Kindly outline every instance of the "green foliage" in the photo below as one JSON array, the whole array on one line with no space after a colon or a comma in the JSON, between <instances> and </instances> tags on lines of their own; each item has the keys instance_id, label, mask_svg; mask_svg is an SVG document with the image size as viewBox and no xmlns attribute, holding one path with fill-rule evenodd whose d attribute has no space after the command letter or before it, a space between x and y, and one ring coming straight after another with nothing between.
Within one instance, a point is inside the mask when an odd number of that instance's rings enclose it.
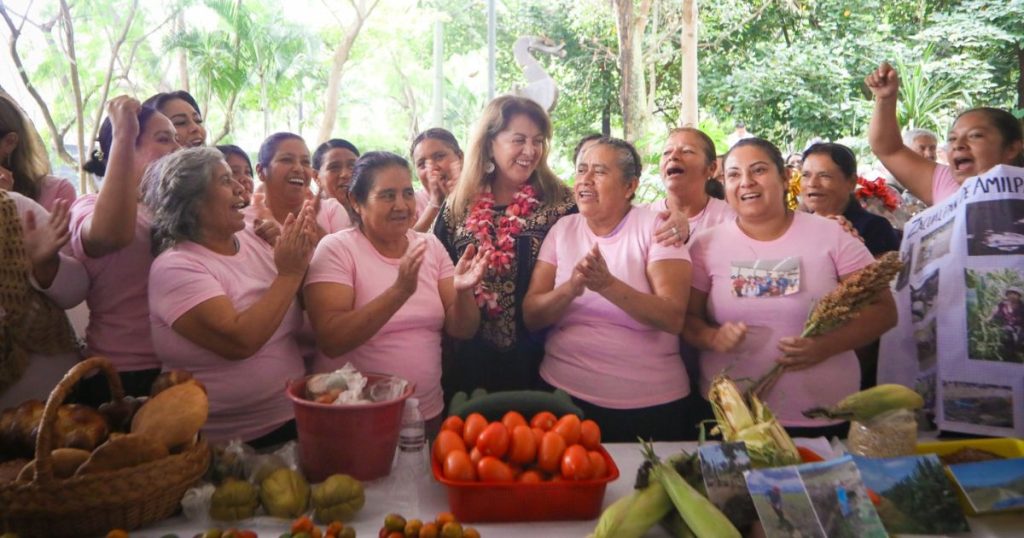
<instances>
[{"instance_id":1,"label":"green foliage","mask_svg":"<svg viewBox=\"0 0 1024 538\"><path fill-rule=\"evenodd\" d=\"M1013 269L983 272L966 269L966 283L968 291L967 313L969 357L976 360L987 360L1005 362L1024 363L1024 349L1019 346L1008 346L1013 352L1007 357L1008 350L1004 343L1005 334L1001 324L991 318L1004 297L1007 288L1024 289L1024 279L1019 272Z\"/></svg>"},{"instance_id":2,"label":"green foliage","mask_svg":"<svg viewBox=\"0 0 1024 538\"><path fill-rule=\"evenodd\" d=\"M898 529L886 528L891 532L928 534L944 532L961 527L963 531L967 530L957 498L953 492L952 486L940 462L930 459L920 458L914 471L891 488L881 493L889 501L893 503L900 513L913 516L909 518L899 520L907 527ZM937 492L942 492L938 502L934 502Z\"/></svg>"}]
</instances>

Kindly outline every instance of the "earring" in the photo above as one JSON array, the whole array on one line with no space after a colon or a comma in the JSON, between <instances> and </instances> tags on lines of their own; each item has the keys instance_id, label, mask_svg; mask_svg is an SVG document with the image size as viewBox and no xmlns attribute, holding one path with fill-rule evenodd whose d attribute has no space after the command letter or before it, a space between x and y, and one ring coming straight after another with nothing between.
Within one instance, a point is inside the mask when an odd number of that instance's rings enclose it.
<instances>
[{"instance_id":1,"label":"earring","mask_svg":"<svg viewBox=\"0 0 1024 538\"><path fill-rule=\"evenodd\" d=\"M485 173L489 174L493 173L495 169L495 165L493 161L489 161L485 166Z\"/></svg>"}]
</instances>

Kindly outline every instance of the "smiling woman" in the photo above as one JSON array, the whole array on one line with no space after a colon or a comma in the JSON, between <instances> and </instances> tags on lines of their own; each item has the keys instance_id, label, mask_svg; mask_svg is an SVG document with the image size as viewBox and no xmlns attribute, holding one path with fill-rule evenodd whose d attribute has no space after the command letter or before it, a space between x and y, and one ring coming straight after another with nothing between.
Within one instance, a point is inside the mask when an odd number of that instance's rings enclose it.
<instances>
[{"instance_id":1,"label":"smiling woman","mask_svg":"<svg viewBox=\"0 0 1024 538\"><path fill-rule=\"evenodd\" d=\"M174 126L177 134L179 144L185 147L196 147L205 145L207 132L204 126L204 120L195 98L189 92L182 90L172 92L158 93L145 100L142 105L155 108L168 117Z\"/></svg>"},{"instance_id":2,"label":"smiling woman","mask_svg":"<svg viewBox=\"0 0 1024 538\"><path fill-rule=\"evenodd\" d=\"M302 326L302 315L296 297L317 240L311 205L307 203L296 216L288 215L271 257L265 256L263 242L244 226L244 189L235 179L219 151L212 148L189 148L162 160L149 170L145 201L152 211L154 246L159 253L152 266L149 287L151 321L154 346L164 369L186 369L205 385L210 398L210 415L204 431L212 441L240 438L256 447L279 443L295 437L291 404L280 389L280 380L303 376L305 367L294 335Z\"/></svg>"},{"instance_id":3,"label":"smiling woman","mask_svg":"<svg viewBox=\"0 0 1024 538\"><path fill-rule=\"evenodd\" d=\"M757 379L778 363L786 366L786 373L766 397L766 402L786 428L804 428L800 436L843 434L841 424L804 418L802 409L831 404L859 389L859 365L853 350L869 343L896 323L895 304L887 289L859 317L822 337L799 338L813 302L874 261L866 247L833 220L800 212L793 213L785 206L788 174L779 149L763 139L753 138L739 141L725 157L725 188L727 201L737 213L736 220L694 236L690 251L693 261L693 280L684 335L687 342L701 349L701 384L704 395L716 375L728 370L730 377Z\"/></svg>"},{"instance_id":4,"label":"smiling woman","mask_svg":"<svg viewBox=\"0 0 1024 538\"><path fill-rule=\"evenodd\" d=\"M413 381L422 412L436 431L443 407L441 380L441 331L455 338L468 338L475 333L481 316L472 294L486 267L484 257L470 246L454 267L437 237L412 230L416 209L410 171L406 159L388 152L369 152L359 158L354 169L350 197L359 226L325 238L316 251L303 292L317 338L318 352L313 368L315 372L330 372L350 362L360 370L387 373Z\"/></svg>"},{"instance_id":5,"label":"smiling woman","mask_svg":"<svg viewBox=\"0 0 1024 538\"><path fill-rule=\"evenodd\" d=\"M532 100L511 96L501 96L487 105L471 134L458 183L442 207L434 225L434 232L441 241L453 262L459 259L471 245L487 251L488 269L483 282L474 291L481 312L480 330L470 341L457 344L451 368L445 371L447 389L470 390L479 387L494 390L529 389L538 382L538 363L544 352L539 338L531 338L522 322L521 306L540 246L547 232L558 219L577 210L571 194L546 163L552 130L548 114Z\"/></svg>"}]
</instances>

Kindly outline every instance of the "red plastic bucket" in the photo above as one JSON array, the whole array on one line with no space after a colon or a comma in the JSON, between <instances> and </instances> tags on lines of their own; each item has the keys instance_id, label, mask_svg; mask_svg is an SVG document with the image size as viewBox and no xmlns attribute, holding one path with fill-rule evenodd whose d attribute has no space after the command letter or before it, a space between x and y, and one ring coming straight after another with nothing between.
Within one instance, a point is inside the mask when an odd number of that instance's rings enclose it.
<instances>
[{"instance_id":1,"label":"red plastic bucket","mask_svg":"<svg viewBox=\"0 0 1024 538\"><path fill-rule=\"evenodd\" d=\"M311 482L319 482L334 474L343 473L361 480L372 480L389 474L398 440L405 400L412 395L414 387L411 382L399 398L385 402L347 405L337 405L316 403L305 398L307 378L289 381L286 392L293 402L298 435L299 458L304 473ZM369 384L391 376L364 372Z\"/></svg>"}]
</instances>

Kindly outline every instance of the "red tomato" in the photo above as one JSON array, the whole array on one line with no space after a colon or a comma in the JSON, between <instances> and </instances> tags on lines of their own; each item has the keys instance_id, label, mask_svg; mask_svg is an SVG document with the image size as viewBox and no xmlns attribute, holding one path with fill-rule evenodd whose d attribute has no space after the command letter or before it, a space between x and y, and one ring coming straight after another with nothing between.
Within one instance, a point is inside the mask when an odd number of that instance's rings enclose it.
<instances>
[{"instance_id":1,"label":"red tomato","mask_svg":"<svg viewBox=\"0 0 1024 538\"><path fill-rule=\"evenodd\" d=\"M450 430L462 437L464 430L464 422L462 418L456 415L452 415L444 420L440 428L442 430Z\"/></svg>"},{"instance_id":2,"label":"red tomato","mask_svg":"<svg viewBox=\"0 0 1024 538\"><path fill-rule=\"evenodd\" d=\"M441 430L434 442L433 453L435 458L439 463L443 464L448 454L454 450L466 452L466 447L460 435L453 431L449 430Z\"/></svg>"},{"instance_id":3,"label":"red tomato","mask_svg":"<svg viewBox=\"0 0 1024 538\"><path fill-rule=\"evenodd\" d=\"M588 453L582 445L574 444L566 449L561 462L561 471L563 478L571 480L586 480L591 478L593 471Z\"/></svg>"},{"instance_id":4,"label":"red tomato","mask_svg":"<svg viewBox=\"0 0 1024 538\"><path fill-rule=\"evenodd\" d=\"M468 454L464 451L452 451L447 456L443 464L443 474L446 479L457 481L476 481L476 475L475 470Z\"/></svg>"},{"instance_id":5,"label":"red tomato","mask_svg":"<svg viewBox=\"0 0 1024 538\"><path fill-rule=\"evenodd\" d=\"M517 425L528 425L524 417L518 411L510 411L505 414L501 420L504 425L510 433Z\"/></svg>"},{"instance_id":6,"label":"red tomato","mask_svg":"<svg viewBox=\"0 0 1024 538\"><path fill-rule=\"evenodd\" d=\"M557 474L560 468L562 456L566 448L566 444L564 438L553 430L545 433L538 448L537 461L537 466L548 473Z\"/></svg>"},{"instance_id":7,"label":"red tomato","mask_svg":"<svg viewBox=\"0 0 1024 538\"><path fill-rule=\"evenodd\" d=\"M595 421L588 419L581 422L580 427L580 438L579 442L588 450L596 450L600 444L601 436L601 430Z\"/></svg>"},{"instance_id":8,"label":"red tomato","mask_svg":"<svg viewBox=\"0 0 1024 538\"><path fill-rule=\"evenodd\" d=\"M592 474L591 478L596 479L604 478L608 473L608 465L606 460L600 452L590 450L592 451L588 451L588 456L591 462Z\"/></svg>"},{"instance_id":9,"label":"red tomato","mask_svg":"<svg viewBox=\"0 0 1024 538\"><path fill-rule=\"evenodd\" d=\"M544 479L543 475L539 472L535 470L529 470L522 473L518 478L518 482L523 483L538 483L543 481Z\"/></svg>"},{"instance_id":10,"label":"red tomato","mask_svg":"<svg viewBox=\"0 0 1024 538\"><path fill-rule=\"evenodd\" d=\"M579 417L574 414L566 414L558 420L552 430L560 434L565 440L568 447L578 443L580 438L581 424Z\"/></svg>"},{"instance_id":11,"label":"red tomato","mask_svg":"<svg viewBox=\"0 0 1024 538\"><path fill-rule=\"evenodd\" d=\"M470 458L475 468L483 457L483 455L477 447L473 447L473 448L470 452Z\"/></svg>"},{"instance_id":12,"label":"red tomato","mask_svg":"<svg viewBox=\"0 0 1024 538\"><path fill-rule=\"evenodd\" d=\"M508 456L509 461L513 463L524 464L533 462L536 457L537 447L537 443L532 430L529 426L523 424L515 427L512 431L509 447Z\"/></svg>"},{"instance_id":13,"label":"red tomato","mask_svg":"<svg viewBox=\"0 0 1024 538\"><path fill-rule=\"evenodd\" d=\"M552 413L548 411L542 411L534 415L530 422L530 427L538 428L544 431L548 431L554 426L557 421L557 417Z\"/></svg>"},{"instance_id":14,"label":"red tomato","mask_svg":"<svg viewBox=\"0 0 1024 538\"><path fill-rule=\"evenodd\" d=\"M477 466L477 471L481 482L510 482L514 481L514 474L511 468L497 457L491 456L484 456Z\"/></svg>"},{"instance_id":15,"label":"red tomato","mask_svg":"<svg viewBox=\"0 0 1024 538\"><path fill-rule=\"evenodd\" d=\"M546 431L536 427L531 427L531 431L535 439L536 445L539 447L542 439Z\"/></svg>"},{"instance_id":16,"label":"red tomato","mask_svg":"<svg viewBox=\"0 0 1024 538\"><path fill-rule=\"evenodd\" d=\"M487 419L478 413L471 413L465 420L463 435L463 439L467 447L476 446L477 438L487 425Z\"/></svg>"},{"instance_id":17,"label":"red tomato","mask_svg":"<svg viewBox=\"0 0 1024 538\"><path fill-rule=\"evenodd\" d=\"M485 456L493 456L499 458L503 457L507 453L510 442L510 437L509 432L503 424L499 422L492 422L482 431L477 439L476 447L480 449L481 453Z\"/></svg>"}]
</instances>

